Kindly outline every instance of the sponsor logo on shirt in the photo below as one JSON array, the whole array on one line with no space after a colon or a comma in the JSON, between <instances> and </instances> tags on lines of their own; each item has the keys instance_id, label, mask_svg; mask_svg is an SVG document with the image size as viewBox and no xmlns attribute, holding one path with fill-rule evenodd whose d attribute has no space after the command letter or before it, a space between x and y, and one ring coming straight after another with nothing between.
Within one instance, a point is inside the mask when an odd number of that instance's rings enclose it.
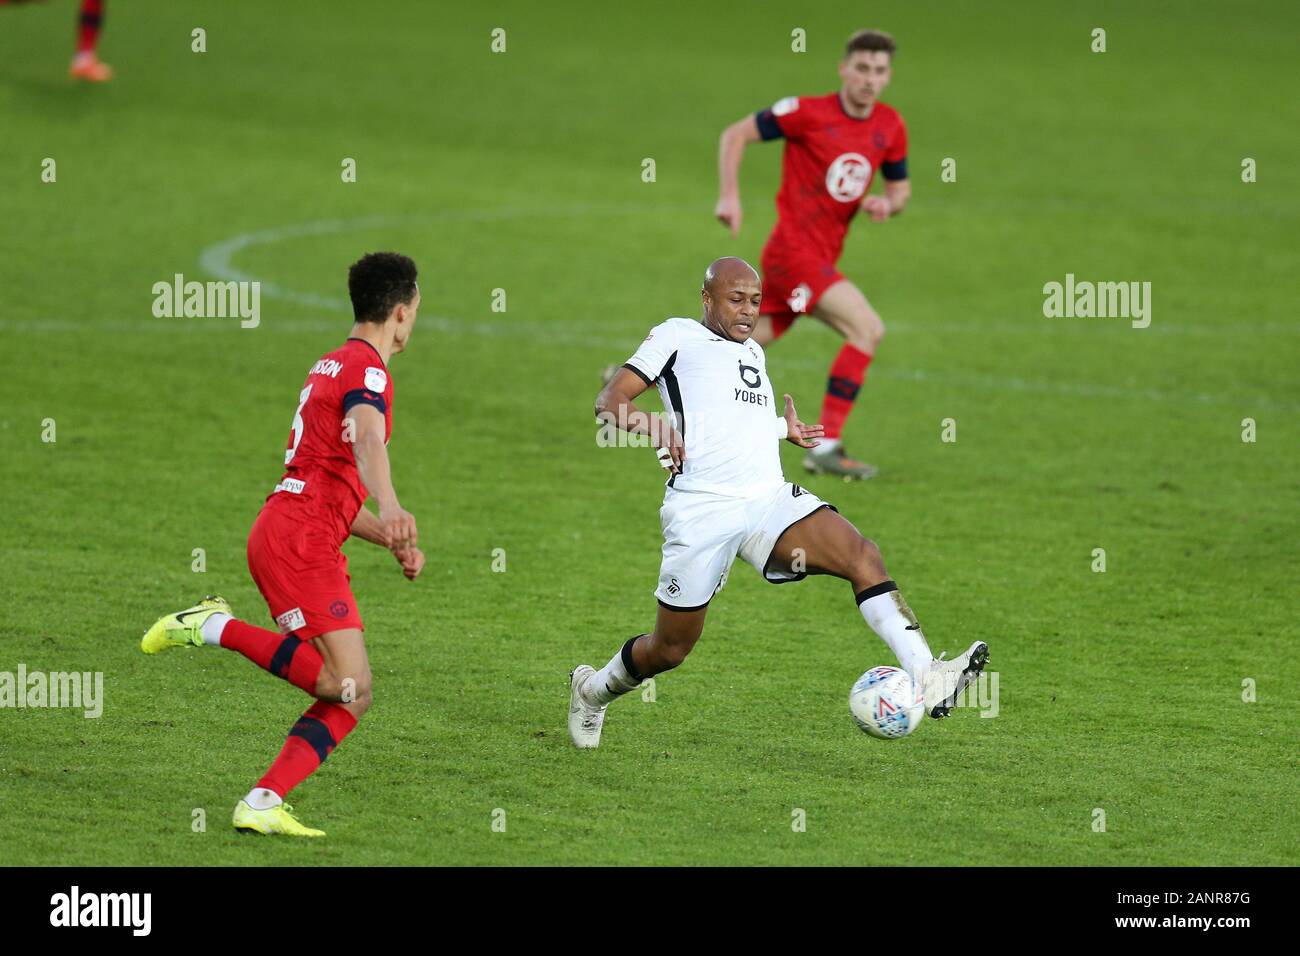
<instances>
[{"instance_id":1,"label":"sponsor logo on shirt","mask_svg":"<svg viewBox=\"0 0 1300 956\"><path fill-rule=\"evenodd\" d=\"M857 200L864 194L872 172L871 163L860 153L851 152L842 154L833 161L826 173L826 188L833 198L841 202L849 202Z\"/></svg>"},{"instance_id":2,"label":"sponsor logo on shirt","mask_svg":"<svg viewBox=\"0 0 1300 956\"><path fill-rule=\"evenodd\" d=\"M382 394L385 391L387 383L387 376L385 371L376 367L367 367L365 371L364 382L366 389L377 392Z\"/></svg>"},{"instance_id":3,"label":"sponsor logo on shirt","mask_svg":"<svg viewBox=\"0 0 1300 956\"><path fill-rule=\"evenodd\" d=\"M735 401L762 407L768 406L768 396L758 391L762 384L762 379L760 371L757 367L745 365L742 360L738 364L740 377L745 388L733 387Z\"/></svg>"},{"instance_id":4,"label":"sponsor logo on shirt","mask_svg":"<svg viewBox=\"0 0 1300 956\"><path fill-rule=\"evenodd\" d=\"M273 493L277 493L282 491L294 494L301 494L305 488L306 481L302 480L287 478L279 482L276 486Z\"/></svg>"}]
</instances>

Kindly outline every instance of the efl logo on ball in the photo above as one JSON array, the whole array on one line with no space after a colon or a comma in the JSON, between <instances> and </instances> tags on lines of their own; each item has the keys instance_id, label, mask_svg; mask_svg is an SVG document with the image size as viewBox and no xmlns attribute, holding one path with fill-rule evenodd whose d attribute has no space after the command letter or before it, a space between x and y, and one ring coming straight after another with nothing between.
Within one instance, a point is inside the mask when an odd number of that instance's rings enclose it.
<instances>
[{"instance_id":1,"label":"efl logo on ball","mask_svg":"<svg viewBox=\"0 0 1300 956\"><path fill-rule=\"evenodd\" d=\"M893 666L879 666L865 672L852 687L849 697L849 709L859 728L869 735L882 739L896 739L912 733L922 722L925 712L922 692L905 671Z\"/></svg>"}]
</instances>

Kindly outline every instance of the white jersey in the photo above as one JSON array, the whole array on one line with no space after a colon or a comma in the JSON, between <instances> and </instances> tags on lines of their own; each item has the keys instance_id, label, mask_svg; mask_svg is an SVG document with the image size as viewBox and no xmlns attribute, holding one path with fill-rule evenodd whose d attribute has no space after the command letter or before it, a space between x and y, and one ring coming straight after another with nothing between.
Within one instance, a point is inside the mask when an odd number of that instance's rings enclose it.
<instances>
[{"instance_id":1,"label":"white jersey","mask_svg":"<svg viewBox=\"0 0 1300 956\"><path fill-rule=\"evenodd\" d=\"M752 338L740 343L720 337L698 320L671 317L653 329L625 366L649 384L656 384L666 409L672 412L685 445L683 472L669 480L669 487L683 492L698 491L746 499L770 494L784 484L779 455L778 413L766 371L764 351Z\"/></svg>"}]
</instances>

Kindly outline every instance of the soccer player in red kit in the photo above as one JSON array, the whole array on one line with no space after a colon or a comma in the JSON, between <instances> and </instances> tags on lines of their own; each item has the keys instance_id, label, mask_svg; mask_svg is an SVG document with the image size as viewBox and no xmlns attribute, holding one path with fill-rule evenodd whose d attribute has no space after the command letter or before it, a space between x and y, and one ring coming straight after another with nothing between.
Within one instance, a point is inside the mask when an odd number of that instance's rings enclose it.
<instances>
[{"instance_id":1,"label":"soccer player in red kit","mask_svg":"<svg viewBox=\"0 0 1300 956\"><path fill-rule=\"evenodd\" d=\"M780 337L801 314L812 313L846 339L831 367L819 422L826 428L823 443L804 458L806 471L840 475L847 479L872 477L877 469L848 456L841 443L842 430L884 331L882 320L856 285L840 273L836 266L850 222L861 208L877 224L902 211L911 193L907 172L907 132L900 114L877 98L890 80L895 43L890 34L868 29L850 37L839 70L841 89L832 95L786 98L729 126L720 136L720 197L714 214L737 237L741 226L738 172L746 144L785 138L782 181L777 198L778 221L761 255L763 289L762 315L752 337L762 346ZM877 169L885 180L883 195L867 195Z\"/></svg>"},{"instance_id":2,"label":"soccer player in red kit","mask_svg":"<svg viewBox=\"0 0 1300 956\"><path fill-rule=\"evenodd\" d=\"M81 0L78 18L77 49L69 71L70 78L92 82L106 82L112 78L112 68L99 60L97 52L100 32L103 24L105 0Z\"/></svg>"},{"instance_id":3,"label":"soccer player in red kit","mask_svg":"<svg viewBox=\"0 0 1300 956\"><path fill-rule=\"evenodd\" d=\"M286 795L321 764L368 710L372 700L371 677L360 618L340 544L351 535L390 548L408 579L415 579L424 565L414 517L401 507L392 484L386 446L391 433L393 389L387 362L407 347L420 301L416 266L409 258L393 253L373 253L352 265L348 285L356 321L346 342L314 363L300 392L285 452L285 472L264 504L249 534L247 555L250 571L280 630L271 631L237 619L224 599L213 597L157 621L141 639L142 651L153 654L172 647L215 645L234 650L317 699L294 725L278 758L234 811L234 828L258 833L318 837L324 832L303 826L284 802ZM377 500L378 516L362 506L370 494Z\"/></svg>"},{"instance_id":4,"label":"soccer player in red kit","mask_svg":"<svg viewBox=\"0 0 1300 956\"><path fill-rule=\"evenodd\" d=\"M99 60L97 51L99 39L103 24L106 0L80 0L77 23L77 35L76 52L69 68L69 75L72 79L93 82L106 82L114 76L111 67ZM24 3L29 0L0 0L0 5Z\"/></svg>"}]
</instances>

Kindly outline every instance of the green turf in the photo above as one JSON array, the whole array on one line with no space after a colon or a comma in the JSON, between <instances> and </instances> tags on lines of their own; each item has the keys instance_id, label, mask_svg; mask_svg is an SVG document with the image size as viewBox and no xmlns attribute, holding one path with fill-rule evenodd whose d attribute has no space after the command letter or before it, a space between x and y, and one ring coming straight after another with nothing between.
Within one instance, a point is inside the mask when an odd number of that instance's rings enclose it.
<instances>
[{"instance_id":1,"label":"green turf","mask_svg":"<svg viewBox=\"0 0 1300 956\"><path fill-rule=\"evenodd\" d=\"M774 589L739 564L689 662L659 680L653 704L634 695L611 706L601 751L575 753L564 732L567 670L583 660L597 665L653 619L661 478L648 451L598 449L590 410L602 365L621 361L663 316L696 314L700 270L718 254L757 256L773 220L780 146L752 147L743 172L746 229L736 242L711 220L717 130L783 95L833 90L835 58L856 14L835 5L641 5L313 3L311 13L259 3L111 2L102 54L120 73L107 88L71 87L62 74L74 31L72 3L0 8L0 187L3 386L0 469L9 501L0 556L0 669L103 671L105 715L0 709L0 863L156 864L704 864L1294 864L1300 861L1296 805L1299 334L1293 318L1300 198L1295 146L1294 4L875 4L869 14L901 40L891 101L909 121L915 200L900 220L854 226L841 265L881 310L889 329L847 436L883 473L867 485L807 481L877 541L937 651L987 639L1002 693L996 719L968 710L888 745L858 734L844 704L852 680L891 655L858 618L847 585L825 579ZM135 641L155 616L216 589L253 622L270 623L243 562L246 529L272 485L305 369L347 331L343 271L359 253L384 246L411 253L423 269L424 306L412 349L395 361L394 480L431 560L417 584L365 542L347 546L375 674L376 708L293 802L329 839L309 844L235 837L227 814L277 751L306 698L232 654L208 649L145 659ZM266 283L261 324L151 317L153 282L233 270ZM1153 282L1153 324L1043 318L1041 286L1065 276ZM775 383L814 417L836 338L807 319L768 352ZM489 30L507 28L507 53L489 53ZM792 28L808 30L808 54L789 52ZM1088 51L1095 26L1108 29L1108 53ZM942 158L958 160L958 182L940 183ZM358 160L358 182L340 182L342 158ZM57 159L57 183L39 181L42 158ZM1240 181L1242 158L1258 161L1258 183ZM196 26L206 28L208 53L189 51ZM959 440L940 442L940 421L952 417ZM1245 417L1257 420L1258 442L1240 440ZM657 182L641 182L643 158L656 159ZM207 810L207 832L191 832L193 809ZM1091 572L1093 548L1106 549L1106 573ZM44 418L56 420L57 443L40 441ZM507 312L489 310L495 288L507 290Z\"/></svg>"}]
</instances>

